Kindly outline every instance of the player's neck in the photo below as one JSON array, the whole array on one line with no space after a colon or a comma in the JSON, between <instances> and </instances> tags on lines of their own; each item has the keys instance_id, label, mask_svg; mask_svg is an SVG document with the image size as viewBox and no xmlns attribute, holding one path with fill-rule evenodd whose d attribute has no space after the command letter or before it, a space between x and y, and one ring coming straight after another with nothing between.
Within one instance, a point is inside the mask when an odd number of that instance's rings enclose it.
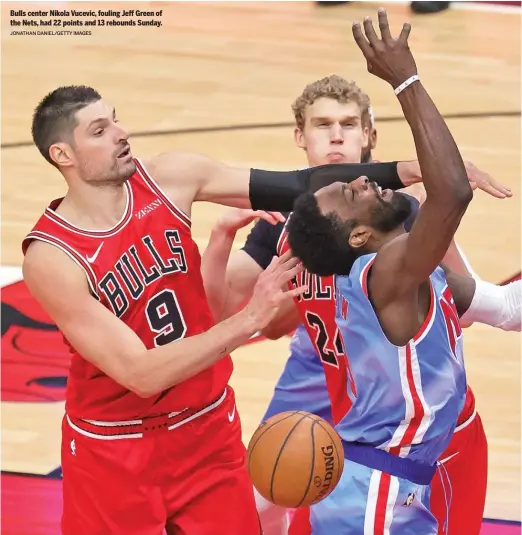
<instances>
[{"instance_id":1,"label":"player's neck","mask_svg":"<svg viewBox=\"0 0 522 535\"><path fill-rule=\"evenodd\" d=\"M87 229L98 230L103 230L111 228L120 221L125 211L127 202L127 189L124 184L115 185L99 186L95 187L86 183L82 183L70 189L62 202L56 211L60 215L76 226Z\"/></svg>"},{"instance_id":2,"label":"player's neck","mask_svg":"<svg viewBox=\"0 0 522 535\"><path fill-rule=\"evenodd\" d=\"M399 225L396 229L385 233L373 232L372 235L365 248L365 253L375 253L379 251L384 246L392 241L399 236L405 234L406 232L403 225Z\"/></svg>"}]
</instances>

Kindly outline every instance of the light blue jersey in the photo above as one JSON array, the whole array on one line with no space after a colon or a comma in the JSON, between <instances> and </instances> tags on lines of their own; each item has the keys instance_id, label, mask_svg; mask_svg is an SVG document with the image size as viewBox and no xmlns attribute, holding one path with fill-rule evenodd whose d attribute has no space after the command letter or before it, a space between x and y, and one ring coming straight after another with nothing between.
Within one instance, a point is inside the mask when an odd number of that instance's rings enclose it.
<instances>
[{"instance_id":1,"label":"light blue jersey","mask_svg":"<svg viewBox=\"0 0 522 535\"><path fill-rule=\"evenodd\" d=\"M355 392L350 410L335 427L345 441L369 444L399 456L434 464L449 442L466 397L466 378L464 369L462 332L452 296L442 269L438 267L430 277L431 287L431 304L426 320L415 337L402 348L390 343L383 332L372 305L367 296L367 279L375 254L362 256L354 263L349 276L337 277L336 321L343 339L355 384Z\"/></svg>"},{"instance_id":2,"label":"light blue jersey","mask_svg":"<svg viewBox=\"0 0 522 535\"><path fill-rule=\"evenodd\" d=\"M431 304L425 321L415 336L403 348L391 344L383 332L368 296L367 287L368 275L376 254L362 256L354 263L349 276L336 277L336 321L342 337L355 387L349 390L352 406L335 426L343 441L345 464L340 482L329 496L310 508L311 535L349 534L363 535L438 535L438 522L430 510L430 483L433 477L442 477L444 466L435 469L436 462L450 440L466 396L466 379L464 370L462 334L454 303L442 269L438 267L430 277ZM451 501L451 488L445 489L448 509Z\"/></svg>"}]
</instances>

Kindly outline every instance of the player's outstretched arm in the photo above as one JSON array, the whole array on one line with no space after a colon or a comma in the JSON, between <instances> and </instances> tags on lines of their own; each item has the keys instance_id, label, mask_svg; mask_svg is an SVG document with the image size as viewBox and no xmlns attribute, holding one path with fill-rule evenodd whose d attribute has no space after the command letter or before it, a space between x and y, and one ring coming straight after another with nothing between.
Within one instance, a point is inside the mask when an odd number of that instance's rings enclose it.
<instances>
[{"instance_id":1,"label":"player's outstretched arm","mask_svg":"<svg viewBox=\"0 0 522 535\"><path fill-rule=\"evenodd\" d=\"M30 291L54 321L65 337L78 353L120 384L142 397L150 397L202 371L244 343L270 321L283 301L303 292L305 288L285 292L288 281L302 269L290 255L274 260L259 278L251 300L242 311L201 334L176 341L148 350L138 336L122 321L114 315L91 295L84 275L80 268L60 250L51 245L41 242L35 242L28 248L23 267L24 279Z\"/></svg>"},{"instance_id":2,"label":"player's outstretched arm","mask_svg":"<svg viewBox=\"0 0 522 535\"><path fill-rule=\"evenodd\" d=\"M421 181L420 167L417 161L356 164L333 164L292 171L271 171L249 168L233 167L199 154L168 152L159 155L144 163L147 169L173 202L189 215L193 201L206 201L234 207L258 210L289 212L293 210L293 203L298 196L309 191L315 192L321 188L335 182L350 182L361 176L366 176L384 189L398 190ZM503 198L513 195L509 189L496 182L486 173L478 173L476 167L470 166L467 170L470 183L496 197Z\"/></svg>"},{"instance_id":3,"label":"player's outstretched arm","mask_svg":"<svg viewBox=\"0 0 522 535\"><path fill-rule=\"evenodd\" d=\"M206 201L234 207L258 210L288 212L292 211L294 201L299 195L308 191L316 191L322 187L337 181L350 182L363 175L378 183L382 188L396 190L420 181L417 166L411 162L398 162L359 164L334 164L293 171L271 171L249 168L233 167L202 155L174 152L167 152L145 162L145 166L169 197L183 210L190 214L190 207L193 201Z\"/></svg>"},{"instance_id":4,"label":"player's outstretched arm","mask_svg":"<svg viewBox=\"0 0 522 535\"><path fill-rule=\"evenodd\" d=\"M522 281L518 280L503 286L494 284L450 271L445 267L447 282L452 293L461 322L476 322L486 324L507 331L521 331L522 318L521 314L522 290Z\"/></svg>"}]
</instances>

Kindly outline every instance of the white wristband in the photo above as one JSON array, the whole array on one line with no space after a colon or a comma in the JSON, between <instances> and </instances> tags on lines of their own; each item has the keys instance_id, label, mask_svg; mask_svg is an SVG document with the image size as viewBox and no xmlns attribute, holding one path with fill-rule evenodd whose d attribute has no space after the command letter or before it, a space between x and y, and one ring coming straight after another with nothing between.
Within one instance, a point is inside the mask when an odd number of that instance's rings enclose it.
<instances>
[{"instance_id":1,"label":"white wristband","mask_svg":"<svg viewBox=\"0 0 522 535\"><path fill-rule=\"evenodd\" d=\"M394 90L395 95L397 95L413 83L419 80L419 76L417 74L412 76L405 81L396 88Z\"/></svg>"}]
</instances>

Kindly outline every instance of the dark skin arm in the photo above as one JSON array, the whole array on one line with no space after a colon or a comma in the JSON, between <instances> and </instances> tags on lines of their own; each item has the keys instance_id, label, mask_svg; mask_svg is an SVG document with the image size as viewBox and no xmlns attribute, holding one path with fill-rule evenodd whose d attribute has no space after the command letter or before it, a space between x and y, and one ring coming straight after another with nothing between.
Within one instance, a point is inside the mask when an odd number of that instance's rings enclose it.
<instances>
[{"instance_id":1,"label":"dark skin arm","mask_svg":"<svg viewBox=\"0 0 522 535\"><path fill-rule=\"evenodd\" d=\"M457 311L459 317L463 316L470 306L474 296L476 288L476 282L474 278L449 271L446 267L442 266L444 268L446 275L446 279L453 296Z\"/></svg>"},{"instance_id":2,"label":"dark skin arm","mask_svg":"<svg viewBox=\"0 0 522 535\"><path fill-rule=\"evenodd\" d=\"M428 312L430 303L429 276L442 261L473 195L461 156L451 134L439 112L420 81L415 81L397 96L412 132L426 191L426 199L409 234L400 235L384 245L377 254L371 270L368 286L371 300L384 332L392 343L399 346L405 345L418 331ZM364 21L365 39L358 24L353 27L354 38L367 60L369 71L388 82L395 88L418 72L408 45L409 25L405 24L398 40L391 37L385 10L379 9L379 20L382 38L378 38L369 18Z\"/></svg>"}]
</instances>

